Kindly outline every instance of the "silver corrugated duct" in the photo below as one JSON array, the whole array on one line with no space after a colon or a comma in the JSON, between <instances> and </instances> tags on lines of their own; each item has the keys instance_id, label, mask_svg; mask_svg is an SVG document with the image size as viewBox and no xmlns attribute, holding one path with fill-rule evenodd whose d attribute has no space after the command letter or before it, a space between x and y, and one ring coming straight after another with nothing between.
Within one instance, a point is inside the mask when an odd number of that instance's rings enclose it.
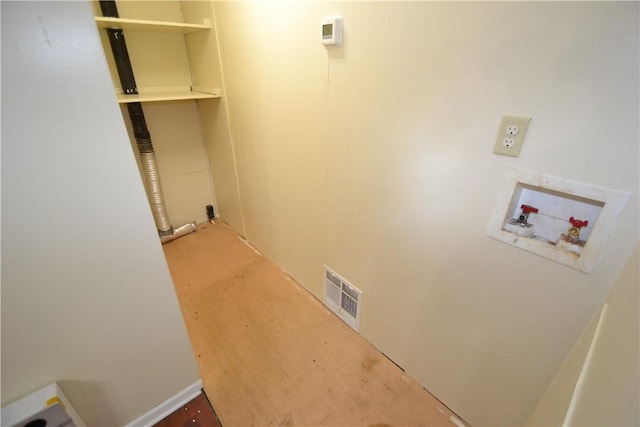
<instances>
[{"instance_id":1,"label":"silver corrugated duct","mask_svg":"<svg viewBox=\"0 0 640 427\"><path fill-rule=\"evenodd\" d=\"M149 153L140 153L144 178L146 179L149 193L148 196L152 212L158 231L161 236L174 233L170 222L164 201L162 189L155 154L155 152Z\"/></svg>"},{"instance_id":2,"label":"silver corrugated duct","mask_svg":"<svg viewBox=\"0 0 640 427\"><path fill-rule=\"evenodd\" d=\"M137 147L139 152L143 171L143 177L147 185L147 193L156 226L161 236L173 234L173 230L166 210L157 162L150 134L147 127L141 103L128 103L127 107L132 124Z\"/></svg>"}]
</instances>

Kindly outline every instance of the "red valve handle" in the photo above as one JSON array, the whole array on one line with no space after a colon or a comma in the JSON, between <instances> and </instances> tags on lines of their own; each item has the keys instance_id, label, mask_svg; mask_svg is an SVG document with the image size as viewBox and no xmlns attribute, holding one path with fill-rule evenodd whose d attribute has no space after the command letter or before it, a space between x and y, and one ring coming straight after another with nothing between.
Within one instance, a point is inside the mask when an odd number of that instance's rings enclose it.
<instances>
[{"instance_id":1,"label":"red valve handle","mask_svg":"<svg viewBox=\"0 0 640 427\"><path fill-rule=\"evenodd\" d=\"M579 228L584 227L588 225L588 220L580 220L573 218L575 217L570 217L569 222L575 227Z\"/></svg>"},{"instance_id":2,"label":"red valve handle","mask_svg":"<svg viewBox=\"0 0 640 427\"><path fill-rule=\"evenodd\" d=\"M521 208L523 212L523 213L527 214L532 213L538 213L539 211L539 209L529 205L523 204L522 206L521 204Z\"/></svg>"}]
</instances>

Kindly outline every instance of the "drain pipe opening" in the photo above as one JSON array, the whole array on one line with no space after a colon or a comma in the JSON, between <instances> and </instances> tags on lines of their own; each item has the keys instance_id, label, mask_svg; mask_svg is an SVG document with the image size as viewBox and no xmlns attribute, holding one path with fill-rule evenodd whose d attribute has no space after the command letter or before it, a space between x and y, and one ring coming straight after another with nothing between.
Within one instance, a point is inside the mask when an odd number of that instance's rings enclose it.
<instances>
[{"instance_id":1,"label":"drain pipe opening","mask_svg":"<svg viewBox=\"0 0 640 427\"><path fill-rule=\"evenodd\" d=\"M160 237L162 244L167 243L185 235L196 232L197 228L197 225L195 221L184 225L173 230L172 234L166 235L160 235Z\"/></svg>"}]
</instances>

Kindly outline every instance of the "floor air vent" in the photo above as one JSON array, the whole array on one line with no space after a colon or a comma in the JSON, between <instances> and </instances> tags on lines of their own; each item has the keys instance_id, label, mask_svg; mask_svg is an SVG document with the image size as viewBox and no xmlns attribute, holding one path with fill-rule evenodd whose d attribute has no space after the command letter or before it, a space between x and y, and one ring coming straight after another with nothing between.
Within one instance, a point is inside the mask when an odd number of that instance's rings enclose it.
<instances>
[{"instance_id":1,"label":"floor air vent","mask_svg":"<svg viewBox=\"0 0 640 427\"><path fill-rule=\"evenodd\" d=\"M362 301L362 292L327 267L325 265L324 284L324 299L325 305L353 329L359 332L359 325Z\"/></svg>"}]
</instances>

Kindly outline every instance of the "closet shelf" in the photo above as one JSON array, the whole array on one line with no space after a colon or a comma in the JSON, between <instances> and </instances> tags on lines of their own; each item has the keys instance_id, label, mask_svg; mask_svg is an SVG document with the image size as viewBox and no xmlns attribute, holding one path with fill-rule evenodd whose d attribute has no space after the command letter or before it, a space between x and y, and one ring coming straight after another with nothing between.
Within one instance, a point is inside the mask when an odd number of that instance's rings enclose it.
<instances>
[{"instance_id":1,"label":"closet shelf","mask_svg":"<svg viewBox=\"0 0 640 427\"><path fill-rule=\"evenodd\" d=\"M216 93L209 93L192 90L181 90L179 91L167 91L147 92L133 95L129 95L118 93L117 94L118 103L123 104L135 102L149 102L172 101L186 100L207 99L215 99L221 97L220 91L216 91Z\"/></svg>"},{"instance_id":2,"label":"closet shelf","mask_svg":"<svg viewBox=\"0 0 640 427\"><path fill-rule=\"evenodd\" d=\"M174 32L188 34L200 31L211 30L211 25L209 25L205 19L205 24L194 24L178 22L160 21L133 19L120 18L102 17L95 17L98 28L106 28L130 30L143 31L168 32Z\"/></svg>"}]
</instances>

